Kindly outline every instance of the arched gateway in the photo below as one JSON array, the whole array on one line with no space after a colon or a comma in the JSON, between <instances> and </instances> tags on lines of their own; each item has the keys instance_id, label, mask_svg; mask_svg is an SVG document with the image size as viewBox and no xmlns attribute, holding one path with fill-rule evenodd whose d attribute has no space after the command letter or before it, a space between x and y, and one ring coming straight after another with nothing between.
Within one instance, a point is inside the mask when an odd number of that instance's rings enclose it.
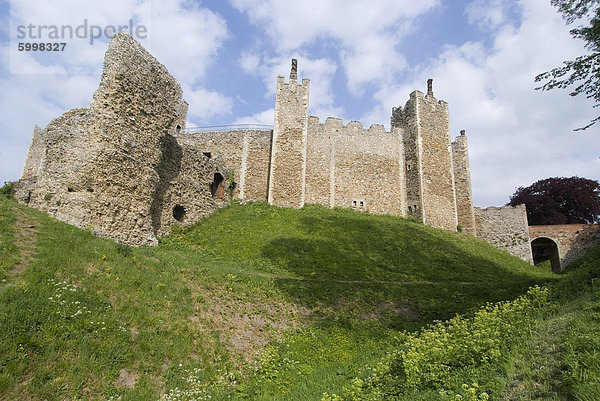
<instances>
[{"instance_id":1,"label":"arched gateway","mask_svg":"<svg viewBox=\"0 0 600 401\"><path fill-rule=\"evenodd\" d=\"M564 270L567 266L579 257L590 247L600 243L600 226L597 224L571 224L569 225L559 225L529 226L530 237L534 264L538 264L547 260L550 260L552 271L559 273Z\"/></svg>"},{"instance_id":2,"label":"arched gateway","mask_svg":"<svg viewBox=\"0 0 600 401\"><path fill-rule=\"evenodd\" d=\"M555 241L549 238L544 237L540 237L531 241L533 260L534 265L538 265L548 260L550 261L552 271L556 273L560 273L562 269L561 268L560 258L559 253L558 246Z\"/></svg>"}]
</instances>

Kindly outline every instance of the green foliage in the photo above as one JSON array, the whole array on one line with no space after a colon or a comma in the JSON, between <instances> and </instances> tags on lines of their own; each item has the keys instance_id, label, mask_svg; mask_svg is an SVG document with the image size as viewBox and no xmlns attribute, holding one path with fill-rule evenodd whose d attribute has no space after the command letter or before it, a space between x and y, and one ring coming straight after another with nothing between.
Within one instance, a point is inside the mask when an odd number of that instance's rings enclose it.
<instances>
[{"instance_id":1,"label":"green foliage","mask_svg":"<svg viewBox=\"0 0 600 401\"><path fill-rule=\"evenodd\" d=\"M600 294L596 282L600 274L600 247L589 249L584 257L567 269L567 278L551 287L552 313L548 319L540 321L528 342L524 342L519 352L511 363L512 370L509 375L507 388L505 394L514 394L517 390L521 399L528 400L566 399L573 400L599 400L600 384L600 371L598 362L600 353L600 308Z\"/></svg>"},{"instance_id":2,"label":"green foliage","mask_svg":"<svg viewBox=\"0 0 600 401\"><path fill-rule=\"evenodd\" d=\"M1 187L0 188L0 196L3 196L7 198L13 198L14 196L14 182L5 182L3 186Z\"/></svg>"},{"instance_id":3,"label":"green foliage","mask_svg":"<svg viewBox=\"0 0 600 401\"><path fill-rule=\"evenodd\" d=\"M133 252L131 247L125 244L117 243L115 244L117 250L123 257L127 257L131 256Z\"/></svg>"},{"instance_id":4,"label":"green foliage","mask_svg":"<svg viewBox=\"0 0 600 401\"><path fill-rule=\"evenodd\" d=\"M499 362L502 354L514 344L519 342L530 327L529 323L533 314L546 304L548 292L546 288L534 287L528 291L527 296L520 297L515 300L486 305L471 318L457 316L446 322L440 323L418 334L410 335L393 366L398 370L394 373L404 379L404 385L411 387L426 384L441 388L447 383L453 369L466 367L470 367Z\"/></svg>"},{"instance_id":5,"label":"green foliage","mask_svg":"<svg viewBox=\"0 0 600 401\"><path fill-rule=\"evenodd\" d=\"M534 277L536 273L531 271L527 263L506 255L495 248L471 237L457 235L393 216L376 216L344 209L330 209L319 206L307 206L301 210L272 207L265 203L258 202L242 205L231 205L196 225L177 230L174 235L164 237L160 242L168 247L182 249L194 247L221 260L245 264L250 269L276 274L284 274L315 279L410 281L438 281L442 276L446 282L469 281L476 276L477 281L519 280L524 276ZM538 278L553 278L550 274Z\"/></svg>"},{"instance_id":6,"label":"green foliage","mask_svg":"<svg viewBox=\"0 0 600 401\"><path fill-rule=\"evenodd\" d=\"M542 86L535 89L548 90L556 88L564 89L576 85L569 94L573 96L583 94L588 98L594 99L597 107L600 103L600 3L596 0L551 0L552 5L558 8L568 25L578 20L583 20L587 25L578 26L570 31L572 37L585 40L585 46L589 53L578 57L574 60L564 61L562 66L540 74L535 77L535 82L546 81ZM585 126L576 130L585 130L600 120L598 116Z\"/></svg>"},{"instance_id":7,"label":"green foliage","mask_svg":"<svg viewBox=\"0 0 600 401\"><path fill-rule=\"evenodd\" d=\"M478 378L477 369L500 365L503 356L512 348L519 344L532 327L533 318L548 304L548 289L539 287L532 287L527 294L514 300L487 305L478 310L472 317L458 315L446 322L440 322L418 333L406 334L401 346L390 354L374 367L372 375L360 383L361 395L357 397L359 391L355 389L358 378L353 383L350 400L386 399L395 394L403 394L425 389L435 388L444 397L459 394L461 399L486 400L489 396L488 390L476 384L457 383L457 376L469 383L476 383ZM462 371L468 374L458 374Z\"/></svg>"},{"instance_id":8,"label":"green foliage","mask_svg":"<svg viewBox=\"0 0 600 401\"><path fill-rule=\"evenodd\" d=\"M14 229L15 217L12 208L12 202L0 200L0 280L5 280L6 274L9 268L19 261L19 250L15 243L15 234Z\"/></svg>"},{"instance_id":9,"label":"green foliage","mask_svg":"<svg viewBox=\"0 0 600 401\"><path fill-rule=\"evenodd\" d=\"M234 178L234 174L232 170L229 174L228 181L228 198L229 200L233 199L233 192L235 185Z\"/></svg>"}]
</instances>

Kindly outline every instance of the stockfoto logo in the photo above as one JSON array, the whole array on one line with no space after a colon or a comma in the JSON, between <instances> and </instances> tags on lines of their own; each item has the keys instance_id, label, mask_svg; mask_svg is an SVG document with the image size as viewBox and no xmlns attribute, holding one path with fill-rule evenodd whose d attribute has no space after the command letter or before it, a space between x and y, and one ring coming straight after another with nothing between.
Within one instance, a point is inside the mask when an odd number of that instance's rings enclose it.
<instances>
[{"instance_id":1,"label":"stockfoto logo","mask_svg":"<svg viewBox=\"0 0 600 401\"><path fill-rule=\"evenodd\" d=\"M105 26L89 24L88 19L84 19L82 24L76 26L70 25L37 25L31 23L27 25L18 25L16 28L16 38L24 42L19 42L19 51L27 50L28 51L33 50L34 45L37 45L35 50L50 51L57 45L61 45L63 51L66 44L65 40L82 39L89 41L89 45L93 45L95 41L103 39L110 39L115 34L121 32L129 33L133 37L137 39L146 39L148 35L148 29L144 24L136 25L131 18L128 24L122 25L105 25ZM43 44L44 49L40 48ZM45 49L49 47L52 49Z\"/></svg>"}]
</instances>

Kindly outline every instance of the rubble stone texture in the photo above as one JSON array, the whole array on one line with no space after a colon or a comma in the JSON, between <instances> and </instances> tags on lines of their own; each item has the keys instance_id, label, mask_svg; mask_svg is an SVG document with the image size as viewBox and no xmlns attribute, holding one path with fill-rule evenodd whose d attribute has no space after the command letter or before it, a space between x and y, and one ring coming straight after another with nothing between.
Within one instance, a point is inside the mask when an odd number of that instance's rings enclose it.
<instances>
[{"instance_id":1,"label":"rubble stone texture","mask_svg":"<svg viewBox=\"0 0 600 401\"><path fill-rule=\"evenodd\" d=\"M17 187L17 197L21 201L46 212L67 223L91 229L97 234L131 245L153 245L157 243L157 237L169 231L169 227L178 221L193 222L208 214L226 201L212 198L211 185L217 172L226 178L229 170L195 151L192 147L180 145L172 134L184 128L187 105L182 99L182 91L176 79L136 41L126 34L117 34L111 41L106 53L101 81L88 108L72 110L53 120L43 131L35 130L22 178ZM173 208L179 205L184 215L175 220Z\"/></svg>"},{"instance_id":2,"label":"rubble stone texture","mask_svg":"<svg viewBox=\"0 0 600 401\"><path fill-rule=\"evenodd\" d=\"M293 68L290 81L285 84L283 75L277 78L276 100L272 145L268 200L272 204L279 206L294 207L303 207L305 199L306 153L307 140L308 112L309 80L304 78L299 86L296 80L295 71Z\"/></svg>"},{"instance_id":3,"label":"rubble stone texture","mask_svg":"<svg viewBox=\"0 0 600 401\"><path fill-rule=\"evenodd\" d=\"M452 144L454 176L456 191L456 197L458 224L462 227L463 231L476 236L475 221L473 207L472 189L471 184L467 138L463 129L461 133Z\"/></svg>"},{"instance_id":4,"label":"rubble stone texture","mask_svg":"<svg viewBox=\"0 0 600 401\"><path fill-rule=\"evenodd\" d=\"M231 131L220 131L180 134L175 136L179 143L185 143L195 148L197 152L204 154L228 166L232 172L234 185L232 189L232 197L239 199L258 201L267 199L270 164L270 158L272 130L233 130Z\"/></svg>"},{"instance_id":5,"label":"rubble stone texture","mask_svg":"<svg viewBox=\"0 0 600 401\"><path fill-rule=\"evenodd\" d=\"M474 208L477 236L498 248L506 250L513 255L533 264L532 252L530 244L530 238L525 205L519 205L514 207L510 206L500 207L491 207L484 209Z\"/></svg>"}]
</instances>

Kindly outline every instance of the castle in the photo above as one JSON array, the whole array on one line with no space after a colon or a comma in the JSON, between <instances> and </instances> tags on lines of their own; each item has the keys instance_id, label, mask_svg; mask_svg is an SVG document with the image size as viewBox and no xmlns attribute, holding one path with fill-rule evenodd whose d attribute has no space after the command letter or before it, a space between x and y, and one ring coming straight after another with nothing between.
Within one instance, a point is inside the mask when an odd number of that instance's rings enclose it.
<instances>
[{"instance_id":1,"label":"castle","mask_svg":"<svg viewBox=\"0 0 600 401\"><path fill-rule=\"evenodd\" d=\"M344 125L341 119L329 118L324 122L308 114L310 81L305 78L298 84L297 61L293 60L289 80L278 76L273 130L239 130L186 133L187 103L183 100L180 85L157 60L127 34L119 33L111 40L105 58L101 81L88 108L72 110L51 121L45 129L35 127L21 178L15 187L18 200L76 226L89 228L97 234L131 245L153 245L176 224L193 223L234 199L253 201L266 200L272 205L297 208L309 204L349 208L373 213L412 217L432 226L452 231L461 230L486 240L528 261L532 260L525 206L481 209L473 207L467 140L463 130L453 143L450 135L448 103L435 98L430 79L426 94L418 91L411 93L404 107L392 108L390 132L378 123L367 128L354 121Z\"/></svg>"}]
</instances>

